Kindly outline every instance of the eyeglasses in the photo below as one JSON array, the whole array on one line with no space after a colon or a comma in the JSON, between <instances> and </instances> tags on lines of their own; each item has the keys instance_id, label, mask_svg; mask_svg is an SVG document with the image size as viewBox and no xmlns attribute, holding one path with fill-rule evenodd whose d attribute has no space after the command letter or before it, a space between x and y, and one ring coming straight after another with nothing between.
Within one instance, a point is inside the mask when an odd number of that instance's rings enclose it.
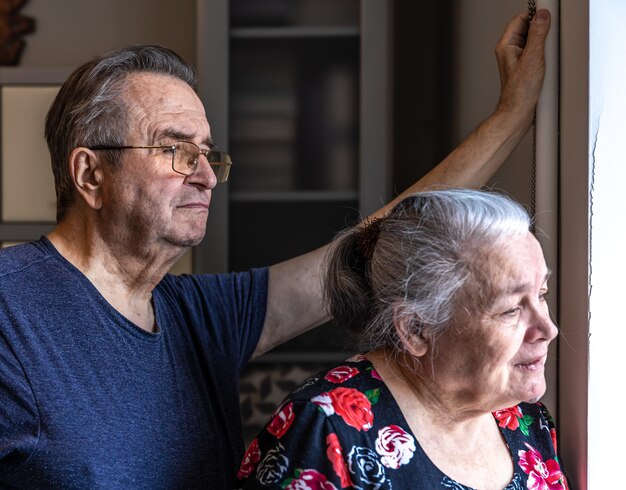
<instances>
[{"instance_id":1,"label":"eyeglasses","mask_svg":"<svg viewBox=\"0 0 626 490\"><path fill-rule=\"evenodd\" d=\"M226 153L215 149L202 149L194 143L185 141L178 141L169 145L147 146L111 146L99 145L88 148L93 151L104 150L148 149L162 149L164 154L172 154L172 167L173 171L186 176L193 174L198 167L200 154L204 155L207 159L215 174L218 183L223 183L227 181L232 163L230 156Z\"/></svg>"}]
</instances>

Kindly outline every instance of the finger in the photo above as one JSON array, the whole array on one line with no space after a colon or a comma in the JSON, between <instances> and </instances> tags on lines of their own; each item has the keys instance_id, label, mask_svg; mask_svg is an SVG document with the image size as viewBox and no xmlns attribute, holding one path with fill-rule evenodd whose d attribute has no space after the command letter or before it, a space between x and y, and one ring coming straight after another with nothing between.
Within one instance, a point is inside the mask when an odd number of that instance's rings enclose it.
<instances>
[{"instance_id":1,"label":"finger","mask_svg":"<svg viewBox=\"0 0 626 490\"><path fill-rule=\"evenodd\" d=\"M543 9L538 11L529 26L525 49L522 55L522 62L532 64L543 65L544 61L544 51L545 41L550 28L550 14L548 10Z\"/></svg>"},{"instance_id":2,"label":"finger","mask_svg":"<svg viewBox=\"0 0 626 490\"><path fill-rule=\"evenodd\" d=\"M550 28L550 22L551 18L548 10L542 9L537 12L530 24L528 31L527 42L526 41L528 51L535 51L534 54L539 54L539 52L543 53L543 49L544 43Z\"/></svg>"},{"instance_id":3,"label":"finger","mask_svg":"<svg viewBox=\"0 0 626 490\"><path fill-rule=\"evenodd\" d=\"M514 69L517 64L526 43L526 36L529 26L528 14L526 11L517 15L507 24L502 35L495 48L495 53L498 64L501 82L506 83L508 76Z\"/></svg>"},{"instance_id":4,"label":"finger","mask_svg":"<svg viewBox=\"0 0 626 490\"><path fill-rule=\"evenodd\" d=\"M514 17L507 25L498 44L505 46L511 45L524 48L526 36L529 28L528 15L525 11Z\"/></svg>"}]
</instances>

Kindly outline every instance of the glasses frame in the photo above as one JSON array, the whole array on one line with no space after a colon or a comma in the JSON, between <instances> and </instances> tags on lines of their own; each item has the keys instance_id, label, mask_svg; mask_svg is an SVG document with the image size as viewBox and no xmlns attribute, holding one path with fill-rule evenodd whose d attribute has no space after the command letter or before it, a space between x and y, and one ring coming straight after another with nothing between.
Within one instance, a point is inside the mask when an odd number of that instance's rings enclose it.
<instances>
[{"instance_id":1,"label":"glasses frame","mask_svg":"<svg viewBox=\"0 0 626 490\"><path fill-rule=\"evenodd\" d=\"M173 171L181 175L188 176L194 174L199 164L199 159L200 155L204 155L212 168L216 166L220 167L218 171L214 171L218 183L223 183L227 181L232 163L231 156L227 153L214 148L202 149L196 144L192 142L180 140L168 145L153 145L137 146L125 145L119 146L101 145L97 145L87 148L93 151L110 150L147 149L170 149L172 152L171 166ZM192 145L197 148L198 152L197 156L193 160L193 168L190 167L190 172L184 172L176 169L175 162L177 147L178 143L183 143Z\"/></svg>"}]
</instances>

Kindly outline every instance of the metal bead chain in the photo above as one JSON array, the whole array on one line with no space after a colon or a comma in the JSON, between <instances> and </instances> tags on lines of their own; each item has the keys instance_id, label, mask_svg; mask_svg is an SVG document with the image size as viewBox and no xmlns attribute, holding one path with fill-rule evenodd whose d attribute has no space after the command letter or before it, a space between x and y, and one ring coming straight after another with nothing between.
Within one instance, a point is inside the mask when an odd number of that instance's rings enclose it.
<instances>
[{"instance_id":1,"label":"metal bead chain","mask_svg":"<svg viewBox=\"0 0 626 490\"><path fill-rule=\"evenodd\" d=\"M530 214L533 221L532 224L531 231L534 235L535 231L536 198L536 140L537 135L536 132L536 114L533 118L532 129L531 163L531 193ZM535 0L528 0L528 5L529 20L530 22L536 13L536 5Z\"/></svg>"}]
</instances>

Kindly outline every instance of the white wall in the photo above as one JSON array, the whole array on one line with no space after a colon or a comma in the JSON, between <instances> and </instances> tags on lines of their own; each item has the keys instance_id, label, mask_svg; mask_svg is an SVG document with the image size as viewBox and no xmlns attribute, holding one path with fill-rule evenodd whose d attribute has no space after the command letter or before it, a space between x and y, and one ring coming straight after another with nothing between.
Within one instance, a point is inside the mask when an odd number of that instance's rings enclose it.
<instances>
[{"instance_id":1,"label":"white wall","mask_svg":"<svg viewBox=\"0 0 626 490\"><path fill-rule=\"evenodd\" d=\"M624 463L622 442L626 437L626 428L614 414L618 413L624 400L623 380L626 373L624 349L626 345L626 320L621 308L624 300L624 279L626 275L626 232L624 228L626 213L626 201L623 196L626 173L626 149L624 145L626 105L626 32L623 27L626 20L626 4L621 0L590 0L589 159L591 176L590 187L590 229L589 402L588 433L589 440L588 469L589 488L614 488L616 484L616 470Z\"/></svg>"}]
</instances>

